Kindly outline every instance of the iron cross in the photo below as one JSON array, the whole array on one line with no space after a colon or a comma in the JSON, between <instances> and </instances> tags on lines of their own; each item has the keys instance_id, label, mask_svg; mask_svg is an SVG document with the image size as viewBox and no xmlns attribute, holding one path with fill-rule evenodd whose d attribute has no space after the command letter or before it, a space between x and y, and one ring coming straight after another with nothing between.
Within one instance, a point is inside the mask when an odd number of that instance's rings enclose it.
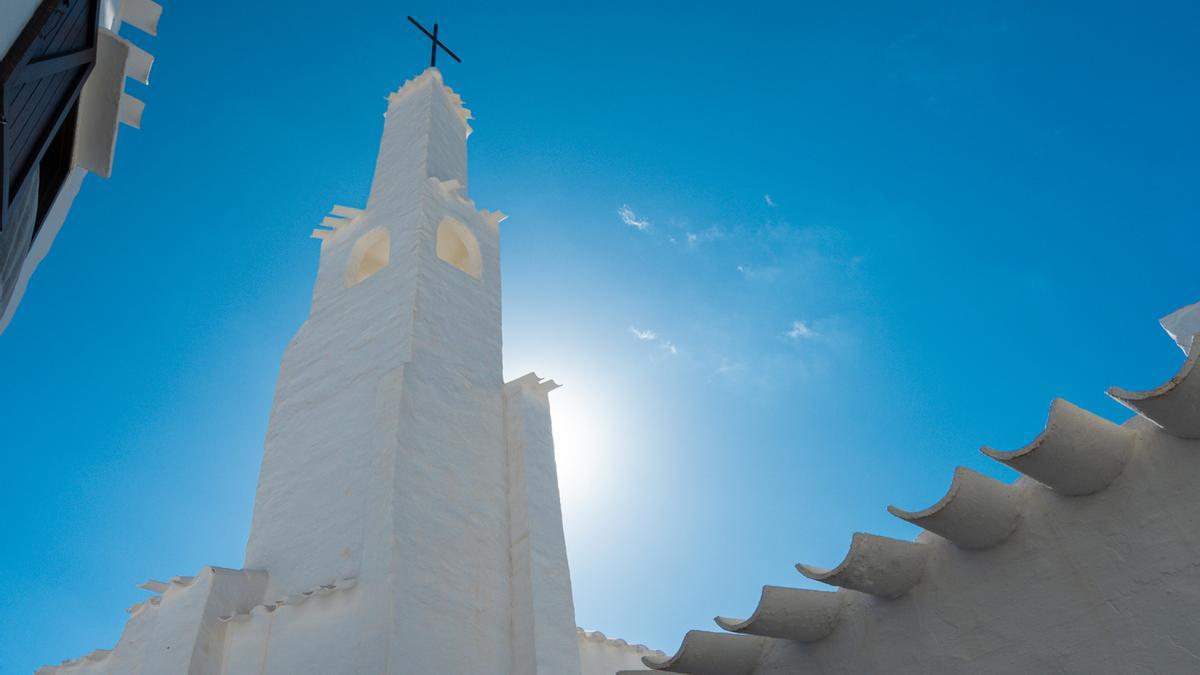
<instances>
[{"instance_id":1,"label":"iron cross","mask_svg":"<svg viewBox=\"0 0 1200 675\"><path fill-rule=\"evenodd\" d=\"M461 59L455 54L443 43L438 38L439 27L436 21L433 25L432 33L424 27L411 16L407 16L408 20L432 40L431 51L430 67L436 67L436 59L439 47L457 62L461 63Z\"/></svg>"}]
</instances>

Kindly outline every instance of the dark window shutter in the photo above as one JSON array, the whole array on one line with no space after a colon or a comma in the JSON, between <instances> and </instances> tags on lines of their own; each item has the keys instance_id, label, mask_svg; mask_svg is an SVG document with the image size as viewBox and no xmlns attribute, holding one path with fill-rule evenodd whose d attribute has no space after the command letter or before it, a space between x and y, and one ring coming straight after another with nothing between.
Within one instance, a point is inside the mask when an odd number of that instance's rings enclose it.
<instances>
[{"instance_id":1,"label":"dark window shutter","mask_svg":"<svg viewBox=\"0 0 1200 675\"><path fill-rule=\"evenodd\" d=\"M95 61L98 25L99 0L44 0L0 64L0 229L6 227L11 205L34 171L39 171L40 181L37 228L69 172L76 106L80 91Z\"/></svg>"}]
</instances>

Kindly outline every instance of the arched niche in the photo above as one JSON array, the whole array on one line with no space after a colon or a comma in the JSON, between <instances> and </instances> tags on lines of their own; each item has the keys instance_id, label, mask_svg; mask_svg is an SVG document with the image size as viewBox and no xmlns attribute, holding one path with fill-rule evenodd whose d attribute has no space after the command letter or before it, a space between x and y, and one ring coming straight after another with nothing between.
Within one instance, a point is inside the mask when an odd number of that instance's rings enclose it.
<instances>
[{"instance_id":1,"label":"arched niche","mask_svg":"<svg viewBox=\"0 0 1200 675\"><path fill-rule=\"evenodd\" d=\"M388 265L390 256L390 235L387 229L381 228L376 228L361 236L355 243L352 249L347 270L347 287L353 286L376 273Z\"/></svg>"},{"instance_id":2,"label":"arched niche","mask_svg":"<svg viewBox=\"0 0 1200 675\"><path fill-rule=\"evenodd\" d=\"M478 242L476 238L464 224L450 217L444 217L438 225L436 236L436 253L439 258L477 279L481 277L482 260Z\"/></svg>"}]
</instances>

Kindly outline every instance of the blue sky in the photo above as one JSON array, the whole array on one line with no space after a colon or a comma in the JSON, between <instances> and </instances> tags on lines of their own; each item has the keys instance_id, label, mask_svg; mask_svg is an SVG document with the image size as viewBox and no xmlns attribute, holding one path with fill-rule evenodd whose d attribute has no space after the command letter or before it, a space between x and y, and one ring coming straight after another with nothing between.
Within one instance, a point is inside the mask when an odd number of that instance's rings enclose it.
<instances>
[{"instance_id":1,"label":"blue sky","mask_svg":"<svg viewBox=\"0 0 1200 675\"><path fill-rule=\"evenodd\" d=\"M1157 317L1200 298L1195 263L1200 155L1197 9L1188 3L785 3L737 6L696 3L412 3L351 1L340 3L168 3L158 39L126 31L158 57L150 88L129 84L148 103L142 130L123 129L113 179L90 179L0 346L0 420L6 465L0 481L0 573L7 581L0 617L0 672L22 672L115 643L141 580L194 573L202 564L241 566L271 396L282 350L307 313L319 245L306 235L334 203L362 204L368 191L387 93L423 68L428 49L403 16L442 23L444 40L465 59L443 70L477 117L470 147L472 196L482 208L503 209L506 376L535 370L566 385L552 395L578 623L672 652L685 631L752 610L762 584L806 586L793 563L836 564L855 530L911 538L916 530L887 515L884 506L925 507L943 494L956 464L1013 479L976 451L982 443L1016 449L1039 431L1056 395L1117 421L1127 414L1102 395L1106 386L1151 387L1172 374L1183 356L1156 326Z\"/></svg>"}]
</instances>

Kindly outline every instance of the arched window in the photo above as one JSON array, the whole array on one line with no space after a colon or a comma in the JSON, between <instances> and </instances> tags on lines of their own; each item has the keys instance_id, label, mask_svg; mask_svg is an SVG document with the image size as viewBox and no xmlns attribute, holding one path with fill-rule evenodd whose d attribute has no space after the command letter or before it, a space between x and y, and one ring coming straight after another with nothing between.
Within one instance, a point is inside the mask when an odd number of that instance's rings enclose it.
<instances>
[{"instance_id":1,"label":"arched window","mask_svg":"<svg viewBox=\"0 0 1200 675\"><path fill-rule=\"evenodd\" d=\"M347 287L353 286L374 274L388 265L390 254L390 234L386 229L377 228L361 236L352 249L347 270Z\"/></svg>"},{"instance_id":2,"label":"arched window","mask_svg":"<svg viewBox=\"0 0 1200 675\"><path fill-rule=\"evenodd\" d=\"M477 240L467 227L460 222L449 217L444 217L438 226L436 237L436 252L438 257L475 278L481 278L482 261L479 246Z\"/></svg>"}]
</instances>

